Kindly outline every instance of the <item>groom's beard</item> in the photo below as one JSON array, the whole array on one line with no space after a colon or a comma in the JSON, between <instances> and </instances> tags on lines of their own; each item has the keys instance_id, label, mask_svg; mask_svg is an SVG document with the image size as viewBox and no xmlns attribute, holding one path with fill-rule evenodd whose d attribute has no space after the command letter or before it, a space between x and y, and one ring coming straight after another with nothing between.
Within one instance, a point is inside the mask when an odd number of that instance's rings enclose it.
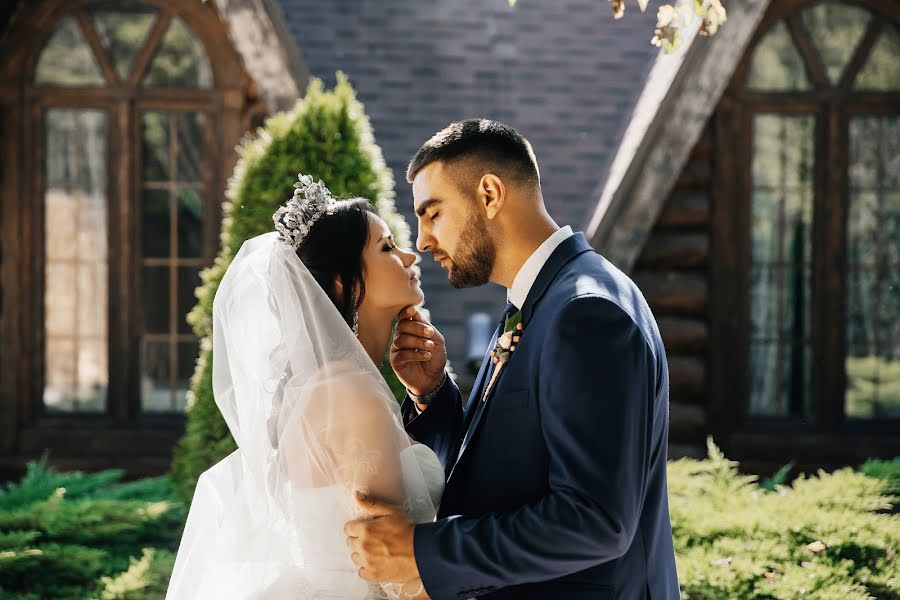
<instances>
[{"instance_id":1,"label":"groom's beard","mask_svg":"<svg viewBox=\"0 0 900 600\"><path fill-rule=\"evenodd\" d=\"M451 259L452 264L448 276L450 284L456 288L467 288L480 286L489 282L496 256L496 247L486 227L483 219L477 214L473 214L464 228L457 245L456 256Z\"/></svg>"}]
</instances>

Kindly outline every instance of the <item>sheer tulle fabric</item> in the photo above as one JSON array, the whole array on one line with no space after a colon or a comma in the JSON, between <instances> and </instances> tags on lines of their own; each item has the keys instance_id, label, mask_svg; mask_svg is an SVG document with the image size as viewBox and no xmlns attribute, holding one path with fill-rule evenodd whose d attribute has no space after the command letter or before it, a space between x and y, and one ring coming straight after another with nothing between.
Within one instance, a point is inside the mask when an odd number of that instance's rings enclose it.
<instances>
[{"instance_id":1,"label":"sheer tulle fabric","mask_svg":"<svg viewBox=\"0 0 900 600\"><path fill-rule=\"evenodd\" d=\"M167 596L171 600L211 598L356 598L403 597L409 590L399 585L370 586L357 576L343 532L343 523L359 516L352 494L358 489L402 506L416 522L433 521L443 484L443 471L430 449L411 442L400 423L399 408L385 382L328 297L290 247L271 232L245 242L223 278L215 298L213 312L213 386L215 399L239 448L199 477Z\"/></svg>"}]
</instances>

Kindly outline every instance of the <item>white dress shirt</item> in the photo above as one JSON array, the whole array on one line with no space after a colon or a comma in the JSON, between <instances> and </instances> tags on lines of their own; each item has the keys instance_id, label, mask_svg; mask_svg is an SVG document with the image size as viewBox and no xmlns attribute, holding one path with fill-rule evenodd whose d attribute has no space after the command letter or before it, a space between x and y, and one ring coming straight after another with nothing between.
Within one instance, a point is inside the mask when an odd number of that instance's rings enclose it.
<instances>
[{"instance_id":1,"label":"white dress shirt","mask_svg":"<svg viewBox=\"0 0 900 600\"><path fill-rule=\"evenodd\" d=\"M540 272L552 254L559 245L573 235L571 226L565 226L557 231L541 244L523 265L515 277L507 296L508 301L519 309L523 308L524 303Z\"/></svg>"}]
</instances>

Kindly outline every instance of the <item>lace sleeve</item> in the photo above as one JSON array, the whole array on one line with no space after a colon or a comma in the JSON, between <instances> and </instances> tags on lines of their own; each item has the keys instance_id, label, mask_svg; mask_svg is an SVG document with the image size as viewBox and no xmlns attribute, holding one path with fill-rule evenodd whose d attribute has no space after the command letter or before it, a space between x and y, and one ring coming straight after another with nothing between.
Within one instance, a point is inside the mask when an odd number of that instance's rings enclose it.
<instances>
[{"instance_id":1,"label":"lace sleeve","mask_svg":"<svg viewBox=\"0 0 900 600\"><path fill-rule=\"evenodd\" d=\"M300 426L315 434L315 443L322 451L309 456L317 456L317 464L311 465L322 472L330 483L341 485L351 499L356 490L402 507L406 500L401 455L409 443L389 404L394 399L381 397L379 389L366 373L351 374L338 369L320 382L312 392L315 402L310 405L301 419Z\"/></svg>"}]
</instances>

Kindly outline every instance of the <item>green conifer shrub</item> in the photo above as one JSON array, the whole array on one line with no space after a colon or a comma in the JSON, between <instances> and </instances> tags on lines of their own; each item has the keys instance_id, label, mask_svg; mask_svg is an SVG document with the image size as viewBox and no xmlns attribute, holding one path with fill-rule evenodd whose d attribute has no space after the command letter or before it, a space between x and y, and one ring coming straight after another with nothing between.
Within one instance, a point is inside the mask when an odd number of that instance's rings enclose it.
<instances>
[{"instance_id":1,"label":"green conifer shrub","mask_svg":"<svg viewBox=\"0 0 900 600\"><path fill-rule=\"evenodd\" d=\"M272 215L291 195L299 172L324 182L336 197L360 196L371 200L380 216L387 222L399 246L409 247L410 229L394 205L394 179L375 141L370 123L345 76L338 72L336 87L330 91L324 90L321 80L313 79L304 96L292 110L272 115L254 136L246 138L238 148L239 160L229 184L223 210L220 251L213 266L201 273L203 284L197 290L198 303L187 318L201 340L201 350L189 392L186 431L176 450L172 468L172 478L185 500L190 499L200 474L235 449L235 444L215 403L211 383L211 324L213 299L222 277L244 241L273 229ZM387 363L382 372L398 399L404 391Z\"/></svg>"}]
</instances>

